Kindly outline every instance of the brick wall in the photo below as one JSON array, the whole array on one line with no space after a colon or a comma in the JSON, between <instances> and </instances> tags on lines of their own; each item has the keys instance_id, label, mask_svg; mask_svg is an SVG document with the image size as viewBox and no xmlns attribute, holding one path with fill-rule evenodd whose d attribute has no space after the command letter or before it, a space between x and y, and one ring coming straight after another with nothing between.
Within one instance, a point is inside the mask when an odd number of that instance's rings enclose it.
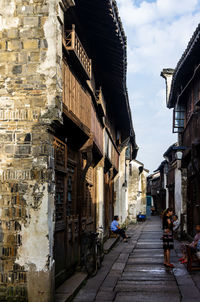
<instances>
[{"instance_id":1,"label":"brick wall","mask_svg":"<svg viewBox=\"0 0 200 302\"><path fill-rule=\"evenodd\" d=\"M57 0L1 0L0 5L0 141L0 211L1 215L0 226L0 265L1 269L0 290L0 300L11 301L52 301L52 293L53 267L54 191L53 139L54 123L62 123L62 73L61 68L62 56L61 29L62 11Z\"/></svg>"}]
</instances>

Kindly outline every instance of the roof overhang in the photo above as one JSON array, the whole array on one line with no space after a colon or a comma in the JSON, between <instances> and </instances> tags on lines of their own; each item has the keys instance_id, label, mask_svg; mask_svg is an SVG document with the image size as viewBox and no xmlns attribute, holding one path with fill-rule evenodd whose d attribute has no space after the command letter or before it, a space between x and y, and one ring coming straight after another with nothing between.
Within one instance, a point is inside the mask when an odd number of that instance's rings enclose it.
<instances>
[{"instance_id":1,"label":"roof overhang","mask_svg":"<svg viewBox=\"0 0 200 302\"><path fill-rule=\"evenodd\" d=\"M169 108L173 108L177 102L178 95L181 93L182 89L186 86L194 72L195 67L200 64L200 58L199 54L200 50L200 24L199 24L192 37L188 44L188 45L186 49L178 63L174 72L172 82L171 88L168 105L166 106Z\"/></svg>"},{"instance_id":2,"label":"roof overhang","mask_svg":"<svg viewBox=\"0 0 200 302\"><path fill-rule=\"evenodd\" d=\"M102 82L101 84L103 93L106 99L109 100L110 104L120 126L123 125L124 129L130 130L129 136L134 134L134 133L130 108L126 84L127 62L127 40L122 25L115 0L75 0L76 10L80 18L91 45L92 52L92 56L91 58L97 66L98 73Z\"/></svg>"}]
</instances>

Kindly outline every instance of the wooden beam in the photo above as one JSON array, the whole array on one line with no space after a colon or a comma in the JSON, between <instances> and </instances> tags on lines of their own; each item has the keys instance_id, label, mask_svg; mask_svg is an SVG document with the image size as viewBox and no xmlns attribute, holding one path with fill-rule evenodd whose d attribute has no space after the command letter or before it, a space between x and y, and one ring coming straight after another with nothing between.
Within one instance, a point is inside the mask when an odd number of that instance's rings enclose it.
<instances>
[{"instance_id":1,"label":"wooden beam","mask_svg":"<svg viewBox=\"0 0 200 302\"><path fill-rule=\"evenodd\" d=\"M82 124L84 123L81 123L79 119L74 115L72 111L69 111L65 104L63 102L63 113L75 124L88 136L90 136L90 129L86 126Z\"/></svg>"}]
</instances>

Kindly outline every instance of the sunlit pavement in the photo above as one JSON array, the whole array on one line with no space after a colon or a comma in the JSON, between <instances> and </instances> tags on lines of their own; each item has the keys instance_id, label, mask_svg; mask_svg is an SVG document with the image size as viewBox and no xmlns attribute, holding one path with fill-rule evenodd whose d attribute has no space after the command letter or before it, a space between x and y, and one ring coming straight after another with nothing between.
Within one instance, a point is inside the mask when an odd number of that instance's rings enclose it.
<instances>
[{"instance_id":1,"label":"sunlit pavement","mask_svg":"<svg viewBox=\"0 0 200 302\"><path fill-rule=\"evenodd\" d=\"M73 301L78 302L130 302L141 301L176 302L180 301L187 302L200 301L200 292L198 288L200 272L192 273L192 277L187 271L184 265L178 264L178 257L180 253L180 243L176 242L175 247L171 254L171 262L175 265L175 269L166 269L163 265L163 257L162 240L160 240L162 234L160 218L158 216L149 218L146 222L135 225L130 225L128 229L128 235L131 236L128 243L119 242L115 248L105 257L101 268L96 276L88 280L87 284L83 287Z\"/></svg>"}]
</instances>

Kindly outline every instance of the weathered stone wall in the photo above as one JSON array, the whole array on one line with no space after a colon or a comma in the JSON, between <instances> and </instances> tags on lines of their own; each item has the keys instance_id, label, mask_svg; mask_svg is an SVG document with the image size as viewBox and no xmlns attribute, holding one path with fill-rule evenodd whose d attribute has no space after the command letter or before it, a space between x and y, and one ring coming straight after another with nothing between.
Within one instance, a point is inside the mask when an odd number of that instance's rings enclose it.
<instances>
[{"instance_id":1,"label":"weathered stone wall","mask_svg":"<svg viewBox=\"0 0 200 302\"><path fill-rule=\"evenodd\" d=\"M126 184L127 177L127 173L128 169L126 166L125 157L126 149L128 148L124 148L121 152L120 154L119 161L119 172L115 178L114 181L114 188L116 200L114 208L114 214L119 216L119 221L120 223L124 223L127 218L127 213L128 215L127 209L128 211L127 196L127 182ZM126 172L125 170L126 168Z\"/></svg>"},{"instance_id":2,"label":"weathered stone wall","mask_svg":"<svg viewBox=\"0 0 200 302\"><path fill-rule=\"evenodd\" d=\"M130 167L128 177L128 217L130 221L135 222L136 222L137 216L141 211L145 215L146 213L146 179L148 172L147 173L145 169L140 175L138 168L143 164L133 159L130 163Z\"/></svg>"},{"instance_id":3,"label":"weathered stone wall","mask_svg":"<svg viewBox=\"0 0 200 302\"><path fill-rule=\"evenodd\" d=\"M146 195L147 189L147 178L148 174L147 170L144 169L141 175L141 212L144 214L146 214L146 209L147 201L146 197L147 193Z\"/></svg>"},{"instance_id":4,"label":"weathered stone wall","mask_svg":"<svg viewBox=\"0 0 200 302\"><path fill-rule=\"evenodd\" d=\"M104 209L104 159L102 159L98 164L97 169L96 167L97 171L96 190L97 190L96 195L96 218L97 222L96 227L97 225L97 231L101 233L100 234L105 232L105 228Z\"/></svg>"},{"instance_id":5,"label":"weathered stone wall","mask_svg":"<svg viewBox=\"0 0 200 302\"><path fill-rule=\"evenodd\" d=\"M137 202L139 195L138 197L139 185L140 177L138 168L139 166L136 161L132 161L131 164L131 174L129 174L128 187L128 214L130 221L135 222L136 222L136 217L139 211L138 206L137 207L138 202Z\"/></svg>"},{"instance_id":6,"label":"weathered stone wall","mask_svg":"<svg viewBox=\"0 0 200 302\"><path fill-rule=\"evenodd\" d=\"M179 220L180 220L182 209L182 179L181 170L177 167L176 166L175 173L175 188L174 192L175 208L175 212L177 216L178 214Z\"/></svg>"},{"instance_id":7,"label":"weathered stone wall","mask_svg":"<svg viewBox=\"0 0 200 302\"><path fill-rule=\"evenodd\" d=\"M57 0L0 0L0 124L0 211L1 215L0 226L0 263L2 275L0 283L0 300L11 301L50 301L54 298L52 294L53 254L54 208L54 184L53 143L52 126L54 121L61 122L62 106L62 72L61 68L62 60L61 25L57 18L60 13L59 21L63 18L61 10Z\"/></svg>"},{"instance_id":8,"label":"weathered stone wall","mask_svg":"<svg viewBox=\"0 0 200 302\"><path fill-rule=\"evenodd\" d=\"M187 233L187 169L183 168L181 170L181 174L182 180L181 178L182 188L182 200L181 217L181 232Z\"/></svg>"}]
</instances>

